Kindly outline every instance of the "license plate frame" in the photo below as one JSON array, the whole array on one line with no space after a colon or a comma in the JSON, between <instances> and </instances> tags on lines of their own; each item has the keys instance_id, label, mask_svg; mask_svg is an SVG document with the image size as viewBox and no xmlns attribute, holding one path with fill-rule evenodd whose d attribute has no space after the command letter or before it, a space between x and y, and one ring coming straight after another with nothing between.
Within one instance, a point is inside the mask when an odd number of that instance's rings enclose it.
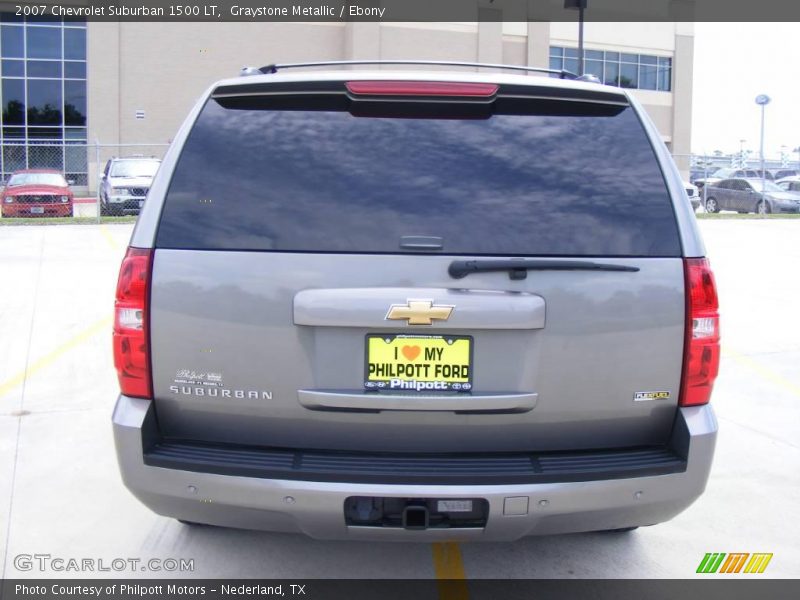
<instances>
[{"instance_id":1,"label":"license plate frame","mask_svg":"<svg viewBox=\"0 0 800 600\"><path fill-rule=\"evenodd\" d=\"M370 333L365 336L364 353L364 390L371 392L387 392L417 394L458 393L470 393L473 388L474 362L474 337L467 335L399 333ZM409 368L405 365L411 365L416 373L411 375L405 372ZM408 354L401 358L399 354L400 349ZM438 360L432 357L440 349ZM449 356L445 357L444 350L451 350ZM376 353L371 362L371 348ZM383 365L383 371L379 372L379 365ZM412 356L415 346L418 352ZM385 360L387 351L390 359ZM465 356L467 361L465 366L463 362ZM398 365L403 365L403 369L398 369ZM454 357L448 362L449 357Z\"/></svg>"}]
</instances>

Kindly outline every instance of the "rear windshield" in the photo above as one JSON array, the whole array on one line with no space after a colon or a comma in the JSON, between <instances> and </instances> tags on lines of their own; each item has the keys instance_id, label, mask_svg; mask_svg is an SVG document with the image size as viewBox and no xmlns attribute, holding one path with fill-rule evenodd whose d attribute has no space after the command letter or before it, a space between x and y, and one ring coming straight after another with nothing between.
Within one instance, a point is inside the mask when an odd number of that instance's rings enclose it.
<instances>
[{"instance_id":1,"label":"rear windshield","mask_svg":"<svg viewBox=\"0 0 800 600\"><path fill-rule=\"evenodd\" d=\"M438 253L467 255L640 256L680 256L680 245L675 217L660 168L639 119L630 107L601 111L537 114L533 104L529 114L493 114L479 118L443 118L439 108L435 118L390 111L389 116L356 116L345 110L295 110L284 103L277 110L244 101L226 109L214 98L205 105L186 142L171 181L157 236L157 246L167 248L301 252L385 253L415 252L400 245L411 235L440 239Z\"/></svg>"}]
</instances>

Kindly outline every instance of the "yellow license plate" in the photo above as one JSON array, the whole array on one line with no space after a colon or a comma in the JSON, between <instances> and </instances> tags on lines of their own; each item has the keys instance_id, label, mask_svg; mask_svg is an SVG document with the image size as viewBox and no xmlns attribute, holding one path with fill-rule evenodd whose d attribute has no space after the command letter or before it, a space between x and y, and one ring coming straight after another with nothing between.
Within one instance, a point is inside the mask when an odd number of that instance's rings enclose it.
<instances>
[{"instance_id":1,"label":"yellow license plate","mask_svg":"<svg viewBox=\"0 0 800 600\"><path fill-rule=\"evenodd\" d=\"M472 389L472 338L468 336L386 334L367 334L366 341L365 389L373 391L392 391L433 393L450 391L467 392Z\"/></svg>"}]
</instances>

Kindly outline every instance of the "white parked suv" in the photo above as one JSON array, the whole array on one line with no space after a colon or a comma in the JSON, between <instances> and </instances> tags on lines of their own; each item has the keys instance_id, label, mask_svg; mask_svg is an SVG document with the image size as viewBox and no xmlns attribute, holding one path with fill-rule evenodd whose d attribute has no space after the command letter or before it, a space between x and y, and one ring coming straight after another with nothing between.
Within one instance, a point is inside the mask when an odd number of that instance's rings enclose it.
<instances>
[{"instance_id":1,"label":"white parked suv","mask_svg":"<svg viewBox=\"0 0 800 600\"><path fill-rule=\"evenodd\" d=\"M160 159L152 157L132 157L130 158L113 158L108 161L101 176L99 190L102 213L108 215L138 214L143 205L155 174L161 162Z\"/></svg>"}]
</instances>

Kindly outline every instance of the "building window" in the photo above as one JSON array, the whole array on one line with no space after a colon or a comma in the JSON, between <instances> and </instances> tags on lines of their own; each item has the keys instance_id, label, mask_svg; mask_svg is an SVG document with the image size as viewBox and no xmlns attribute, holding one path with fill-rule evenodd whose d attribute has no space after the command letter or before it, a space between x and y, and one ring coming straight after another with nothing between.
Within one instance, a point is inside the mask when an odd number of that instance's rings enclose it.
<instances>
[{"instance_id":1,"label":"building window","mask_svg":"<svg viewBox=\"0 0 800 600\"><path fill-rule=\"evenodd\" d=\"M87 174L86 23L81 21L31 17L21 18L9 13L0 13L0 145L0 173L5 180L16 170L28 168L51 168L60 170L78 185L87 185Z\"/></svg>"},{"instance_id":2,"label":"building window","mask_svg":"<svg viewBox=\"0 0 800 600\"><path fill-rule=\"evenodd\" d=\"M619 87L671 92L672 68L672 58L668 57L595 50L584 50L584 72L595 76L605 84ZM566 70L578 74L578 50L574 48L550 46L550 68L556 70Z\"/></svg>"}]
</instances>

